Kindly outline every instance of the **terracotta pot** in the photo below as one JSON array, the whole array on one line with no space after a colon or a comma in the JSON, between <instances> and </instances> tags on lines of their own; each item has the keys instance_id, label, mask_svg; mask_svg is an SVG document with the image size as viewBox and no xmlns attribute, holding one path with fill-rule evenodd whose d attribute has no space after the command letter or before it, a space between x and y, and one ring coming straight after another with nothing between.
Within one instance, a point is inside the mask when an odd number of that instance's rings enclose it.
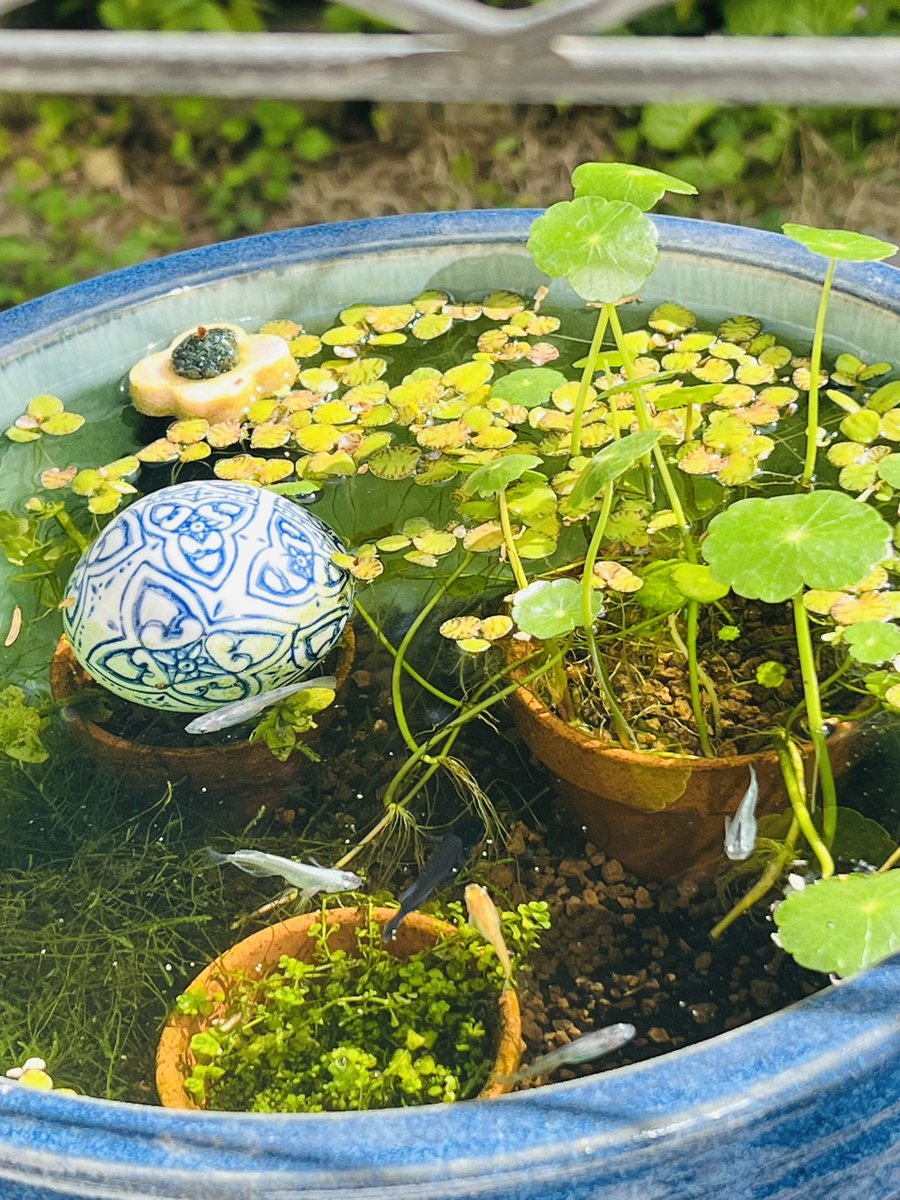
<instances>
[{"instance_id":1,"label":"terracotta pot","mask_svg":"<svg viewBox=\"0 0 900 1200\"><path fill-rule=\"evenodd\" d=\"M750 764L756 769L759 789L757 815L784 811L788 804L776 751L714 759L628 750L593 737L559 719L532 691L522 688L510 698L516 724L531 752L557 776L558 791L573 808L596 845L640 878L663 881L680 875L708 878L724 865L724 818L733 814L748 785ZM829 737L829 752L835 776L846 770L853 759L856 723L845 722ZM810 772L813 765L812 744L801 747Z\"/></svg>"},{"instance_id":2,"label":"terracotta pot","mask_svg":"<svg viewBox=\"0 0 900 1200\"><path fill-rule=\"evenodd\" d=\"M268 789L285 787L295 782L309 761L300 753L295 753L284 763L275 758L264 743L236 742L228 744L170 747L153 745L115 735L81 714L77 707L63 708L61 715L69 735L80 748L120 776L137 793L158 792L169 784L182 783L192 791L215 799L224 798L237 805L248 804L254 808ZM65 703L93 684L92 677L78 663L64 635L58 643L51 665L50 682L54 700ZM355 656L356 640L351 626L346 626L335 652L336 701L317 717L318 729L301 739L308 742L333 720L335 709L347 687Z\"/></svg>"},{"instance_id":3,"label":"terracotta pot","mask_svg":"<svg viewBox=\"0 0 900 1200\"><path fill-rule=\"evenodd\" d=\"M228 949L189 984L188 988L218 988L226 992L235 975L265 977L276 967L282 954L310 962L316 954L316 940L308 934L311 926L322 918L318 911L291 918L257 932ZM191 1037L207 1028L211 1020L224 1011L224 1002L206 1017L175 1014L170 1018L161 1035L156 1058L156 1087L163 1107L192 1110L200 1107L182 1086L196 1061L190 1049ZM491 1077L479 1097L492 1098L511 1090L502 1078L517 1071L522 1054L521 1019L517 993L512 988L500 994L498 1005L496 1051ZM420 912L411 912L402 922L388 951L402 960L454 933L454 926ZM329 938L329 946L354 953L357 948L357 934L368 922L369 910L359 907L329 909L325 918L329 927L338 927ZM395 915L396 908L372 908L372 920L383 925Z\"/></svg>"}]
</instances>

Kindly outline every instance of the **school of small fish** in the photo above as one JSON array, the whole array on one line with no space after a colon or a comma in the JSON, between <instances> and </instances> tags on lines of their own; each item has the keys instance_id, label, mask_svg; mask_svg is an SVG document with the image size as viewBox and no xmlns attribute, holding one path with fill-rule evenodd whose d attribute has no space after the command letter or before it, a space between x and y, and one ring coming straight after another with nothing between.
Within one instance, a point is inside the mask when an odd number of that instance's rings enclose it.
<instances>
[{"instance_id":1,"label":"school of small fish","mask_svg":"<svg viewBox=\"0 0 900 1200\"><path fill-rule=\"evenodd\" d=\"M733 861L743 861L750 857L755 847L757 832L756 809L758 798L758 782L755 768L750 764L750 782L733 817L725 819L725 833L724 850L727 857Z\"/></svg>"},{"instance_id":2,"label":"school of small fish","mask_svg":"<svg viewBox=\"0 0 900 1200\"><path fill-rule=\"evenodd\" d=\"M229 854L218 853L207 846L206 853L210 862L217 865L230 864L251 875L281 877L306 900L321 892L330 893L358 889L363 881L352 872L310 864L257 850L238 850ZM439 883L461 868L473 844L474 830L461 825L458 832L451 831L443 838L419 875L400 896L400 908L384 929L383 939L386 943L392 941L403 918L427 897ZM550 1073L563 1066L591 1062L626 1045L636 1034L635 1026L625 1023L618 1023L586 1034L565 1045L543 1054L503 1080L510 1085ZM513 981L511 957L502 933L500 915L484 885L470 883L463 892L469 921L496 953L504 974L503 991L507 990ZM753 821L752 835L755 840L755 821L752 817L755 793L748 804L746 795L733 823ZM753 768L749 794L757 788Z\"/></svg>"},{"instance_id":3,"label":"school of small fish","mask_svg":"<svg viewBox=\"0 0 900 1200\"><path fill-rule=\"evenodd\" d=\"M205 713L189 722L185 727L185 732L196 735L217 732L240 724L253 718L270 706L303 690L314 688L334 689L336 682L334 676L323 676L276 688L261 694L230 703L210 712Z\"/></svg>"}]
</instances>

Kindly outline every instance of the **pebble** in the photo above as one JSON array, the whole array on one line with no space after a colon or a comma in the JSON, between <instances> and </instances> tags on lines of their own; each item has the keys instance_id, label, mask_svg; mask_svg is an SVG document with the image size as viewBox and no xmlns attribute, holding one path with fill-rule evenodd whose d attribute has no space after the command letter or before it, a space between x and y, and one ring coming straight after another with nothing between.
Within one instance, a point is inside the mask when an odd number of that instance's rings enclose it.
<instances>
[{"instance_id":1,"label":"pebble","mask_svg":"<svg viewBox=\"0 0 900 1200\"><path fill-rule=\"evenodd\" d=\"M600 871L601 877L605 883L610 884L621 882L625 876L624 869L619 861L613 859L604 862Z\"/></svg>"},{"instance_id":2,"label":"pebble","mask_svg":"<svg viewBox=\"0 0 900 1200\"><path fill-rule=\"evenodd\" d=\"M643 886L639 886L635 889L634 896L634 900L636 907L640 910L647 910L653 907L652 897L647 889Z\"/></svg>"},{"instance_id":3,"label":"pebble","mask_svg":"<svg viewBox=\"0 0 900 1200\"><path fill-rule=\"evenodd\" d=\"M667 1030L658 1026L653 1026L647 1032L647 1036L652 1041L658 1044L664 1043L670 1041L670 1036Z\"/></svg>"},{"instance_id":4,"label":"pebble","mask_svg":"<svg viewBox=\"0 0 900 1200\"><path fill-rule=\"evenodd\" d=\"M688 1006L688 1011L690 1015L698 1025L702 1025L706 1024L713 1019L717 1011L717 1006L711 1002L707 1002Z\"/></svg>"},{"instance_id":5,"label":"pebble","mask_svg":"<svg viewBox=\"0 0 900 1200\"><path fill-rule=\"evenodd\" d=\"M711 968L713 961L713 957L712 953L708 951L704 951L698 955L694 960L694 965L695 969L702 972L706 972Z\"/></svg>"}]
</instances>

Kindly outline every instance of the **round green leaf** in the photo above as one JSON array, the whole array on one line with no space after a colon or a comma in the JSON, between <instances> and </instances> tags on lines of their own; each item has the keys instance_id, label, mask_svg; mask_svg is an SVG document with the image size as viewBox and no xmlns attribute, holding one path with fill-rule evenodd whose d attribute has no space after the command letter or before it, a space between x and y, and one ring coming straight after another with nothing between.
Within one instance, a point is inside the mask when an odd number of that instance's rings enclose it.
<instances>
[{"instance_id":1,"label":"round green leaf","mask_svg":"<svg viewBox=\"0 0 900 1200\"><path fill-rule=\"evenodd\" d=\"M869 409L862 409L845 417L841 422L839 428L843 436L855 442L867 444L873 441L879 436L880 428L879 414Z\"/></svg>"},{"instance_id":2,"label":"round green leaf","mask_svg":"<svg viewBox=\"0 0 900 1200\"><path fill-rule=\"evenodd\" d=\"M847 976L886 957L900 949L900 871L890 871L884 874L834 876L792 893L774 912L783 948L801 965L813 970Z\"/></svg>"},{"instance_id":3,"label":"round green leaf","mask_svg":"<svg viewBox=\"0 0 900 1200\"><path fill-rule=\"evenodd\" d=\"M581 472L571 492L570 502L573 507L577 508L593 500L596 495L648 453L658 441L661 434L658 430L646 430L617 439L598 452Z\"/></svg>"},{"instance_id":4,"label":"round green leaf","mask_svg":"<svg viewBox=\"0 0 900 1200\"><path fill-rule=\"evenodd\" d=\"M746 598L776 603L789 599L804 586L815 589L833 590L848 587L865 576L889 555L891 527L872 509L839 492L824 490L810 493L740 500L712 519L702 550L714 576Z\"/></svg>"},{"instance_id":5,"label":"round green leaf","mask_svg":"<svg viewBox=\"0 0 900 1200\"><path fill-rule=\"evenodd\" d=\"M867 408L880 414L884 414L900 404L900 380L893 380L877 389L870 397L867 402Z\"/></svg>"},{"instance_id":6,"label":"round green leaf","mask_svg":"<svg viewBox=\"0 0 900 1200\"><path fill-rule=\"evenodd\" d=\"M837 829L831 849L835 858L845 861L862 861L871 865L877 865L887 860L894 849L894 840L885 828L876 821L866 817L855 810L844 807L837 807ZM816 821L817 827L821 828L821 814L819 813Z\"/></svg>"},{"instance_id":7,"label":"round green leaf","mask_svg":"<svg viewBox=\"0 0 900 1200\"><path fill-rule=\"evenodd\" d=\"M514 371L491 383L491 394L509 403L531 408L546 403L553 391L567 382L566 376L556 370L548 368L527 368Z\"/></svg>"},{"instance_id":8,"label":"round green leaf","mask_svg":"<svg viewBox=\"0 0 900 1200\"><path fill-rule=\"evenodd\" d=\"M892 487L900 488L900 454L892 454L881 460L877 465L877 475Z\"/></svg>"},{"instance_id":9,"label":"round green leaf","mask_svg":"<svg viewBox=\"0 0 900 1200\"><path fill-rule=\"evenodd\" d=\"M890 257L898 251L898 246L873 237L849 231L830 229L821 229L798 224L787 223L782 225L783 232L790 238L805 246L808 250L825 258L856 262L877 261Z\"/></svg>"},{"instance_id":10,"label":"round green leaf","mask_svg":"<svg viewBox=\"0 0 900 1200\"><path fill-rule=\"evenodd\" d=\"M640 575L644 585L633 595L638 604L652 612L665 613L675 613L684 606L685 598L683 593L674 583L674 573L682 564L680 560L663 560L649 563Z\"/></svg>"},{"instance_id":11,"label":"round green leaf","mask_svg":"<svg viewBox=\"0 0 900 1200\"><path fill-rule=\"evenodd\" d=\"M635 165L618 163L585 163L578 166L572 174L572 181L575 197L598 196L608 200L618 200L630 203L644 211L651 209L666 192L687 195L697 195L697 189L691 184L670 175L648 168Z\"/></svg>"},{"instance_id":12,"label":"round green leaf","mask_svg":"<svg viewBox=\"0 0 900 1200\"><path fill-rule=\"evenodd\" d=\"M39 421L44 421L51 417L60 414L64 411L64 404L58 397L47 394L42 394L33 398L28 404L27 409L28 414Z\"/></svg>"},{"instance_id":13,"label":"round green leaf","mask_svg":"<svg viewBox=\"0 0 900 1200\"><path fill-rule=\"evenodd\" d=\"M721 599L729 593L729 587L716 581L707 565L682 562L675 567L672 573L672 579L679 592L688 599L707 604Z\"/></svg>"},{"instance_id":14,"label":"round green leaf","mask_svg":"<svg viewBox=\"0 0 900 1200\"><path fill-rule=\"evenodd\" d=\"M551 580L537 580L515 594L512 607L512 616L519 628L530 636L546 640L566 634L583 625L581 585L573 579ZM602 609L602 599L596 593L591 597L595 617Z\"/></svg>"},{"instance_id":15,"label":"round green leaf","mask_svg":"<svg viewBox=\"0 0 900 1200\"><path fill-rule=\"evenodd\" d=\"M868 620L852 624L844 631L843 640L849 648L851 656L858 662L866 664L877 665L894 659L900 652L900 629L896 625L876 620Z\"/></svg>"},{"instance_id":16,"label":"round green leaf","mask_svg":"<svg viewBox=\"0 0 900 1200\"><path fill-rule=\"evenodd\" d=\"M760 686L771 688L777 688L781 686L787 677L787 669L784 664L774 660L767 660L758 666L755 673L756 681Z\"/></svg>"},{"instance_id":17,"label":"round green leaf","mask_svg":"<svg viewBox=\"0 0 900 1200\"><path fill-rule=\"evenodd\" d=\"M553 277L565 276L576 293L586 300L601 302L613 302L639 290L653 271L658 257L657 234L652 222L634 205L620 201L606 201L593 195L553 205L533 223L528 248L538 268Z\"/></svg>"},{"instance_id":18,"label":"round green leaf","mask_svg":"<svg viewBox=\"0 0 900 1200\"><path fill-rule=\"evenodd\" d=\"M541 458L527 454L510 454L476 469L463 483L461 490L466 493L486 497L494 496L505 490L509 484L520 479L526 472L540 466Z\"/></svg>"}]
</instances>

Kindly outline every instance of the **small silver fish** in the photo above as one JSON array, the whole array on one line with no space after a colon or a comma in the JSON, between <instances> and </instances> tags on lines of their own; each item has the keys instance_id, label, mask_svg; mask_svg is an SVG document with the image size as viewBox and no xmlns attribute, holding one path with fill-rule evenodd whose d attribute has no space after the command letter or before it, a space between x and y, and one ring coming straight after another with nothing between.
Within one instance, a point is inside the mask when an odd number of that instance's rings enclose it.
<instances>
[{"instance_id":1,"label":"small silver fish","mask_svg":"<svg viewBox=\"0 0 900 1200\"><path fill-rule=\"evenodd\" d=\"M749 858L755 847L757 831L757 823L755 814L758 797L758 783L755 768L750 765L750 782L740 802L735 815L731 818L725 818L725 833L724 850L727 857L733 861L743 861Z\"/></svg>"},{"instance_id":2,"label":"small silver fish","mask_svg":"<svg viewBox=\"0 0 900 1200\"><path fill-rule=\"evenodd\" d=\"M336 681L334 676L323 676L273 689L269 691L231 703L193 719L185 728L185 732L191 734L204 734L216 732L242 723L251 719L272 705L295 694L300 691L312 688L323 688L334 689Z\"/></svg>"},{"instance_id":3,"label":"small silver fish","mask_svg":"<svg viewBox=\"0 0 900 1200\"><path fill-rule=\"evenodd\" d=\"M261 851L251 850L239 850L230 854L221 854L207 847L206 852L210 862L219 865L229 863L254 876L274 876L283 878L291 887L299 889L302 899L310 899L320 892L330 893L357 889L361 884L361 878L351 872L309 864Z\"/></svg>"},{"instance_id":4,"label":"small silver fish","mask_svg":"<svg viewBox=\"0 0 900 1200\"><path fill-rule=\"evenodd\" d=\"M505 975L504 990L511 986L512 968L509 952L502 934L499 914L493 901L484 886L472 883L466 886L464 895L469 921L492 947L499 959Z\"/></svg>"},{"instance_id":5,"label":"small silver fish","mask_svg":"<svg viewBox=\"0 0 900 1200\"><path fill-rule=\"evenodd\" d=\"M518 1082L553 1072L561 1066L590 1062L627 1044L636 1034L635 1026L627 1023L619 1023L587 1033L567 1044L542 1055L513 1074L505 1077L505 1082L510 1083Z\"/></svg>"}]
</instances>

